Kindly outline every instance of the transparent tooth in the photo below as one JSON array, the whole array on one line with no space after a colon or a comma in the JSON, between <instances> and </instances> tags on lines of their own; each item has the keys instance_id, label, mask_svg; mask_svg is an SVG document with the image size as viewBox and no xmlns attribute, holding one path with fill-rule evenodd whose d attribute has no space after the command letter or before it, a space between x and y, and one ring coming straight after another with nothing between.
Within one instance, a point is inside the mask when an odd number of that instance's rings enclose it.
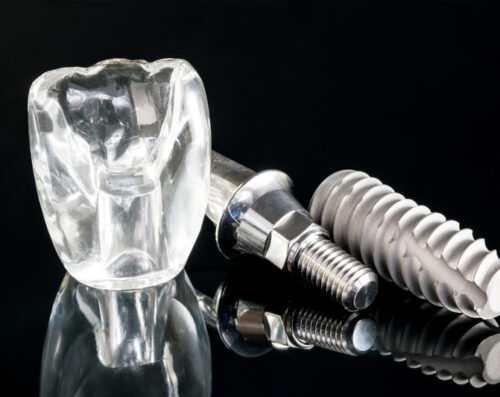
<instances>
[{"instance_id":1,"label":"transparent tooth","mask_svg":"<svg viewBox=\"0 0 500 397\"><path fill-rule=\"evenodd\" d=\"M87 68L76 67L59 69L45 73L31 85L28 104L32 161L38 193L47 226L56 249L68 272L79 281L97 288L126 289L155 285L172 279L184 266L201 226L208 196L210 169L210 129L207 102L202 82L195 70L184 60L165 59L152 62L111 59Z\"/></svg>"}]
</instances>

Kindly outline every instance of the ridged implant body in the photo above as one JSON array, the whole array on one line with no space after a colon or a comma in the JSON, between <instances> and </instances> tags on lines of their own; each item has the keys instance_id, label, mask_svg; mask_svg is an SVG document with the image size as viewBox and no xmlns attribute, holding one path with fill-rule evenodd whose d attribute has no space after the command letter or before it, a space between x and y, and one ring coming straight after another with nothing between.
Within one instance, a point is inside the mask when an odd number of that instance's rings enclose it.
<instances>
[{"instance_id":1,"label":"ridged implant body","mask_svg":"<svg viewBox=\"0 0 500 397\"><path fill-rule=\"evenodd\" d=\"M317 189L311 201L310 210L313 220L332 232L334 242L365 263L374 267L381 276L420 297L454 312L461 312L471 317L492 318L500 315L500 260L496 252L488 250L483 239L474 239L470 229L461 229L456 221L448 220L442 215L414 202L397 193L390 187L362 172L345 170L330 175Z\"/></svg>"},{"instance_id":2,"label":"ridged implant body","mask_svg":"<svg viewBox=\"0 0 500 397\"><path fill-rule=\"evenodd\" d=\"M221 252L229 258L246 253L258 255L266 259L282 270L300 273L314 285L334 298L349 311L364 309L372 303L378 291L378 280L375 272L332 243L326 230L313 222L310 215L291 193L292 181L287 175L279 171L270 170L257 173L215 152L212 152L212 163L211 182L207 215L216 225L216 241Z\"/></svg>"},{"instance_id":3,"label":"ridged implant body","mask_svg":"<svg viewBox=\"0 0 500 397\"><path fill-rule=\"evenodd\" d=\"M292 316L292 330L294 338L298 339L303 343L312 345L344 354L351 355L358 355L367 351L373 346L376 333L376 328L373 320L356 314L347 314L335 316L313 310L312 309L300 308L292 311L290 315Z\"/></svg>"},{"instance_id":4,"label":"ridged implant body","mask_svg":"<svg viewBox=\"0 0 500 397\"><path fill-rule=\"evenodd\" d=\"M459 385L470 384L476 388L500 382L500 331L495 322L487 322L452 313L447 310L413 300L407 300L394 310L381 309L376 312L375 316L378 332L375 348L383 355L391 355L396 362L406 362L409 368L420 368L424 375L433 375L442 380L450 380Z\"/></svg>"}]
</instances>

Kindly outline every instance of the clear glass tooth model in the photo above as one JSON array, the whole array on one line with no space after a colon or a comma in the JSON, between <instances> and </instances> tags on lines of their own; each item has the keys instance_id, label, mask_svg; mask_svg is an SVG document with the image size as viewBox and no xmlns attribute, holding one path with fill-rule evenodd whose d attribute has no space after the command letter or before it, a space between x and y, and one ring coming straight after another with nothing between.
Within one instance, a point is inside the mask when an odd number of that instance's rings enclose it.
<instances>
[{"instance_id":1,"label":"clear glass tooth model","mask_svg":"<svg viewBox=\"0 0 500 397\"><path fill-rule=\"evenodd\" d=\"M207 203L210 172L210 127L206 96L201 79L189 63L176 59L165 59L152 62L111 59L87 68L73 67L44 72L31 86L28 104L31 153L38 195L49 232L58 254L70 274L81 282L94 287L109 289L127 289L144 287L163 283L175 277L183 267L199 232Z\"/></svg>"}]
</instances>

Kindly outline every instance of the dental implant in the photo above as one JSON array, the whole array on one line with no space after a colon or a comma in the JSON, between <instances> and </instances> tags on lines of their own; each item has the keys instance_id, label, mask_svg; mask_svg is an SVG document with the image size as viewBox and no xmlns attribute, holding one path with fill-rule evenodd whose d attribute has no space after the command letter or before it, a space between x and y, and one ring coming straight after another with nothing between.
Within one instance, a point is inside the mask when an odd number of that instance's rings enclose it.
<instances>
[{"instance_id":1,"label":"dental implant","mask_svg":"<svg viewBox=\"0 0 500 397\"><path fill-rule=\"evenodd\" d=\"M454 312L460 312L472 317L490 319L500 315L500 260L496 252L488 250L483 239L474 239L470 229L461 229L456 221L448 220L442 215L414 202L397 193L390 187L362 172L345 170L333 174L323 181L314 194L310 204L312 218L332 233L333 241L366 264L373 266L382 277L421 298Z\"/></svg>"},{"instance_id":2,"label":"dental implant","mask_svg":"<svg viewBox=\"0 0 500 397\"><path fill-rule=\"evenodd\" d=\"M207 213L208 218L216 225L216 241L221 253L229 258L246 253L258 255L268 260L280 269L300 274L311 283L325 292L350 311L364 309L372 303L378 291L377 276L374 271L360 262L330 241L327 231L313 222L310 215L291 194L292 180L281 171L269 170L257 173L213 151L212 160L211 183Z\"/></svg>"}]
</instances>

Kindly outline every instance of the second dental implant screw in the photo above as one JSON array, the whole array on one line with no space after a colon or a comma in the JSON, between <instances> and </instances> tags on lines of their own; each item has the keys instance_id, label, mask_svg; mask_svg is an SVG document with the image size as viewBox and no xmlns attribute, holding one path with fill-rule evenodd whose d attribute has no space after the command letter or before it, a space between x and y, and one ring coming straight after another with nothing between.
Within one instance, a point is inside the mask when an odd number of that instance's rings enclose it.
<instances>
[{"instance_id":1,"label":"second dental implant screw","mask_svg":"<svg viewBox=\"0 0 500 397\"><path fill-rule=\"evenodd\" d=\"M225 256L230 258L243 253L255 254L265 258L281 269L300 274L313 284L331 296L348 310L359 310L368 307L373 301L378 291L378 280L375 272L338 247L329 240L327 231L313 222L310 215L291 194L292 180L281 171L270 170L257 173L213 151L212 162L211 184L207 216L216 224L216 238L219 249Z\"/></svg>"}]
</instances>

